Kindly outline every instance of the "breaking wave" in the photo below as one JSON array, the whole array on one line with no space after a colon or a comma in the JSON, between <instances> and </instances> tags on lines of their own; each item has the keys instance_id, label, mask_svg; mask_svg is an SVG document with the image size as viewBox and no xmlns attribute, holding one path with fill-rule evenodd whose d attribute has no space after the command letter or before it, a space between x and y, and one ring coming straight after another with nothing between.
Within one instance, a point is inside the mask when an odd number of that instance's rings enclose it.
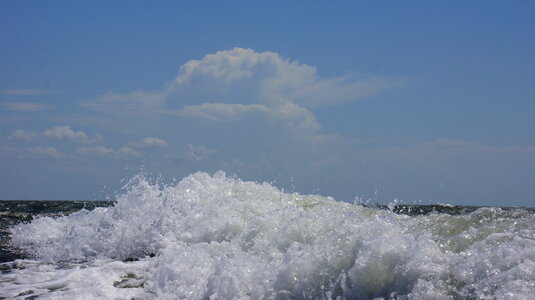
<instances>
[{"instance_id":1,"label":"breaking wave","mask_svg":"<svg viewBox=\"0 0 535 300\"><path fill-rule=\"evenodd\" d=\"M114 206L97 208L91 211L83 210L60 218L41 217L11 228L11 245L24 250L33 260L18 260L3 266L10 271L0 276L0 296L14 298L30 294L53 298L69 298L75 296L83 298L234 299L371 299L378 297L403 299L514 298L523 299L535 294L535 218L533 212L523 209L480 208L472 212L456 215L436 213L417 215L405 215L386 210L339 202L329 197L285 193L267 183L260 184L227 177L222 171L212 175L200 172L190 175L174 185L158 185L141 175L132 179L123 194L118 195Z\"/></svg>"}]
</instances>

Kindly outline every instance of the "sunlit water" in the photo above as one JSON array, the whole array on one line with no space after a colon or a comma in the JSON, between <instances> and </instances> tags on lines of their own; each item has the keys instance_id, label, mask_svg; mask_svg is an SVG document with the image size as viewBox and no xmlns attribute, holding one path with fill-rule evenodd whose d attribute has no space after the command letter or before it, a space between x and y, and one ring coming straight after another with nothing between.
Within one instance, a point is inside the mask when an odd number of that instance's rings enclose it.
<instances>
[{"instance_id":1,"label":"sunlit water","mask_svg":"<svg viewBox=\"0 0 535 300\"><path fill-rule=\"evenodd\" d=\"M151 183L142 176L137 176L128 184L126 192L118 196L113 206L101 207L112 203L87 204L88 211L81 202L65 202L59 205L34 203L2 204L2 250L0 254L5 262L0 265L0 297L11 299L223 299L464 299L532 299L535 294L535 217L533 209L513 208L473 208L450 206L390 206L390 209L342 203L326 197L285 193L268 184L260 184L227 177L221 171L212 176L205 173L194 173L175 185L161 186ZM36 210L28 212L29 205ZM59 215L76 211L66 216Z\"/></svg>"}]
</instances>

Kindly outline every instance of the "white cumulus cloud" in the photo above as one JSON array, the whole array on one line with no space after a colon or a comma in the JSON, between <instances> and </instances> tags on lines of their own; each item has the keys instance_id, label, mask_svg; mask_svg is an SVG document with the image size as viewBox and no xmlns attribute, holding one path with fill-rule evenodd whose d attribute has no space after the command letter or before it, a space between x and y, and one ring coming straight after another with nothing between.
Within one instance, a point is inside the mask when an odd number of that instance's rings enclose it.
<instances>
[{"instance_id":1,"label":"white cumulus cloud","mask_svg":"<svg viewBox=\"0 0 535 300\"><path fill-rule=\"evenodd\" d=\"M193 117L213 121L236 121L248 115L259 113L276 122L298 129L319 129L320 125L309 108L320 106L337 105L358 100L382 91L403 86L403 80L393 80L376 76L370 76L359 79L347 75L333 78L321 79L315 67L287 59L274 52L257 52L251 49L235 48L206 55L199 60L190 60L181 66L176 77L162 89L155 91L136 91L124 94L108 93L94 99L84 101L83 106L113 112L126 112L142 114L170 114L182 117Z\"/></svg>"},{"instance_id":2,"label":"white cumulus cloud","mask_svg":"<svg viewBox=\"0 0 535 300\"><path fill-rule=\"evenodd\" d=\"M46 137L53 138L60 140L69 140L78 143L90 143L95 142L101 138L97 134L97 140L91 140L85 132L81 131L76 131L72 129L68 126L56 126L51 128L50 128L43 131L43 135Z\"/></svg>"},{"instance_id":3,"label":"white cumulus cloud","mask_svg":"<svg viewBox=\"0 0 535 300\"><path fill-rule=\"evenodd\" d=\"M251 49L234 48L230 50L221 51L207 55L200 60L193 60L184 64L181 68L171 87L177 89L179 94L194 95L208 95L212 92L229 95L228 99L237 98L244 95L248 96L239 100L250 102L275 104L290 101L305 107L312 107L326 105L336 105L351 101L355 101L383 90L399 87L405 84L404 80L393 80L375 76L370 76L358 79L348 75L324 79L320 78L315 67L280 57L276 52L256 52ZM193 93L190 89L200 89L197 93ZM218 95L212 95L208 98L216 97Z\"/></svg>"}]
</instances>

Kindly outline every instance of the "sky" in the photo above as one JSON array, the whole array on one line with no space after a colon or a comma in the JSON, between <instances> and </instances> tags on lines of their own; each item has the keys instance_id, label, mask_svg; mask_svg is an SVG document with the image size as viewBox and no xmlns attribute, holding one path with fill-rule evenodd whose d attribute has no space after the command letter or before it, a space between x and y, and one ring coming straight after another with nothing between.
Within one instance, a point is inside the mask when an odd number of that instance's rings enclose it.
<instances>
[{"instance_id":1,"label":"sky","mask_svg":"<svg viewBox=\"0 0 535 300\"><path fill-rule=\"evenodd\" d=\"M154 179L169 184L197 171L213 173L220 170L244 180L270 183L286 191L331 196L340 201L378 203L458 204L469 205L535 206L535 3L531 1L337 1L11 1L0 1L0 199L73 200L113 199L127 179L141 172Z\"/></svg>"}]
</instances>

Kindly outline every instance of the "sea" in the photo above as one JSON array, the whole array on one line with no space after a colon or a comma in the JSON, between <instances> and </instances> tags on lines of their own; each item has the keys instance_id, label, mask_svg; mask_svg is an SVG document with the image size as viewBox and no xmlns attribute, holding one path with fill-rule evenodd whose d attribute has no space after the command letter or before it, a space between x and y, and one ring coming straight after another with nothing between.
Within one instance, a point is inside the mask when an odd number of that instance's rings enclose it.
<instances>
[{"instance_id":1,"label":"sea","mask_svg":"<svg viewBox=\"0 0 535 300\"><path fill-rule=\"evenodd\" d=\"M284 192L270 184L244 181L221 172L213 174L197 172L173 184L160 184L141 174L131 179L113 201L0 201L0 299L535 299L535 208L477 207L446 205L407 205L396 203L381 205L341 202L329 197Z\"/></svg>"}]
</instances>

